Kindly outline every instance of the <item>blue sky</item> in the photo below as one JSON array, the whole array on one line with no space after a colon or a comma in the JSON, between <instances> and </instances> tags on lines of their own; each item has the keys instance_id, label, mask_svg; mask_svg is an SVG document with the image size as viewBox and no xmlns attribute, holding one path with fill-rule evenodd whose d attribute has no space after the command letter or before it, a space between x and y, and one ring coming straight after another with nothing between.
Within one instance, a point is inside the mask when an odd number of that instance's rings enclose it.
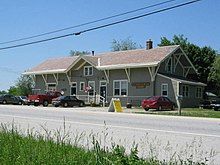
<instances>
[{"instance_id":1,"label":"blue sky","mask_svg":"<svg viewBox=\"0 0 220 165\"><path fill-rule=\"evenodd\" d=\"M220 53L220 23L219 19L220 13L220 1L203 0L197 3L139 19L90 32L79 35L43 43L12 49L4 50L0 50L0 90L7 90L10 86L14 85L17 79L22 72L38 64L47 59L69 55L70 50L89 51L93 50L97 53L110 51L111 47L111 43L113 39L120 40L129 37L138 44L145 46L145 42L150 38L154 41L154 48L160 42L160 38L164 36L171 40L174 34L183 34L192 43L202 46L210 46ZM166 1L164 0L110 0L112 1L102 0L41 0L35 1L31 0L22 0L16 1L0 0L0 42L26 37L67 27L76 25L132 10L160 2ZM117 18L95 24L65 31L55 34L36 39L41 39L78 31L111 22L149 12L158 9L158 7ZM34 40L28 40L22 42L0 45L0 47L9 46L13 44L18 44ZM186 0L178 0L175 2L186 2Z\"/></svg>"}]
</instances>

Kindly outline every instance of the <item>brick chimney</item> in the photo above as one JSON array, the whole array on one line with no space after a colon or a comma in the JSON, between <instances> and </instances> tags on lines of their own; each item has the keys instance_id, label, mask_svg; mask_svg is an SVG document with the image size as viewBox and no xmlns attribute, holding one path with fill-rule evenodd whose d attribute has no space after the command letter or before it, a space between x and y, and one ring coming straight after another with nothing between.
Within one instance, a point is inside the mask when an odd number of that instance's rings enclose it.
<instances>
[{"instance_id":1,"label":"brick chimney","mask_svg":"<svg viewBox=\"0 0 220 165\"><path fill-rule=\"evenodd\" d=\"M150 38L147 42L146 40L146 50L152 49L153 47L153 40L152 42Z\"/></svg>"}]
</instances>

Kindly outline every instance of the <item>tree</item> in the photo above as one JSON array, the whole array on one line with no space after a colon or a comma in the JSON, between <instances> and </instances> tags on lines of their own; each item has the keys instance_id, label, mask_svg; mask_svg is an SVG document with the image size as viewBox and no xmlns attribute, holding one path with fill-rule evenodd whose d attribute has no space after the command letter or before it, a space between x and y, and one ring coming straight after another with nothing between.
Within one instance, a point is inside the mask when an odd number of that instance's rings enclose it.
<instances>
[{"instance_id":1,"label":"tree","mask_svg":"<svg viewBox=\"0 0 220 165\"><path fill-rule=\"evenodd\" d=\"M211 71L209 75L209 85L207 86L211 87L210 90L211 91L214 93L218 95L220 95L220 56L219 54L216 58L215 62L214 63Z\"/></svg>"},{"instance_id":2,"label":"tree","mask_svg":"<svg viewBox=\"0 0 220 165\"><path fill-rule=\"evenodd\" d=\"M161 43L157 45L159 46L178 45L182 46L181 47L187 55L197 70L198 74L198 78L201 82L206 83L208 83L208 77L211 71L213 63L217 54L217 52L213 49L210 47L204 46L206 47L200 47L196 45L189 42L187 38L186 38L182 35L176 36L175 34L172 40L168 40L166 37L162 37L161 39Z\"/></svg>"},{"instance_id":3,"label":"tree","mask_svg":"<svg viewBox=\"0 0 220 165\"><path fill-rule=\"evenodd\" d=\"M88 51L83 51L71 50L70 52L70 56L74 56L87 55L92 54Z\"/></svg>"},{"instance_id":4,"label":"tree","mask_svg":"<svg viewBox=\"0 0 220 165\"><path fill-rule=\"evenodd\" d=\"M128 38L124 40L118 40L120 41L113 39L113 40L111 44L111 51L118 51L127 50L131 50L141 48L141 46L139 46L129 38Z\"/></svg>"},{"instance_id":5,"label":"tree","mask_svg":"<svg viewBox=\"0 0 220 165\"><path fill-rule=\"evenodd\" d=\"M26 96L30 94L31 94L32 90L33 86L34 88L34 83L33 79L29 76L25 75L21 75L18 79L15 85L16 86L11 86L9 90L8 91L9 94L17 95L21 95Z\"/></svg>"}]
</instances>

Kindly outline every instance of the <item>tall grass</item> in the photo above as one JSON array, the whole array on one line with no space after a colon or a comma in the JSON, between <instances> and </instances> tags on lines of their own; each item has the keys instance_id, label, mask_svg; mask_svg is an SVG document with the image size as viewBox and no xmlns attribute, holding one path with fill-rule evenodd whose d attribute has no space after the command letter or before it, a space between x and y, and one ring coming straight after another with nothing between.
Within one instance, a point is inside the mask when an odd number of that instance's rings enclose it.
<instances>
[{"instance_id":1,"label":"tall grass","mask_svg":"<svg viewBox=\"0 0 220 165\"><path fill-rule=\"evenodd\" d=\"M157 148L160 142L155 139L147 139L147 137L140 143L141 147L148 146L147 151L149 152L147 158L143 158L139 153L139 146L134 142L128 153L123 145L115 144L113 137L109 137L108 129L105 125L101 134L96 134L92 132L88 133L84 132L74 132L74 139L70 138L71 131L66 129L65 120L64 123L64 127L57 130L49 131L45 126L41 126L45 133L40 133L29 128L26 132L22 132L18 127L13 124L11 125L1 124L0 131L0 164L6 165L9 164L46 164L50 165L55 164L92 164L101 165L105 164L124 165L163 165L167 164L171 165L180 164L186 165L191 164L208 164L216 152L211 151L210 153L203 153L199 151L201 144L201 142L194 141L190 144L179 154L175 153L175 152L168 156L170 160L158 160L158 153L161 152ZM164 149L167 153L171 153L172 147L168 142ZM182 155L188 153L190 154L186 156L184 160ZM106 145L110 140L112 145ZM195 157L198 157L197 161L194 160Z\"/></svg>"}]
</instances>

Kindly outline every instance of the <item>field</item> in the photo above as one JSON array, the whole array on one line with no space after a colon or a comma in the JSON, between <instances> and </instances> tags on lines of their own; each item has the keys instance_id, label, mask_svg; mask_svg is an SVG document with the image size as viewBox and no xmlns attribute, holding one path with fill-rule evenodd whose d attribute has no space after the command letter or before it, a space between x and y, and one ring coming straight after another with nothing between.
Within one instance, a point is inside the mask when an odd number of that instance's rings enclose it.
<instances>
[{"instance_id":1,"label":"field","mask_svg":"<svg viewBox=\"0 0 220 165\"><path fill-rule=\"evenodd\" d=\"M215 111L211 109L207 109L193 108L183 108L181 111L181 116L199 117L216 118L220 118L220 111ZM179 116L179 112L177 110L173 111L159 111L153 110L145 111L141 109L139 110L133 111L134 113L149 114L166 115Z\"/></svg>"}]
</instances>

